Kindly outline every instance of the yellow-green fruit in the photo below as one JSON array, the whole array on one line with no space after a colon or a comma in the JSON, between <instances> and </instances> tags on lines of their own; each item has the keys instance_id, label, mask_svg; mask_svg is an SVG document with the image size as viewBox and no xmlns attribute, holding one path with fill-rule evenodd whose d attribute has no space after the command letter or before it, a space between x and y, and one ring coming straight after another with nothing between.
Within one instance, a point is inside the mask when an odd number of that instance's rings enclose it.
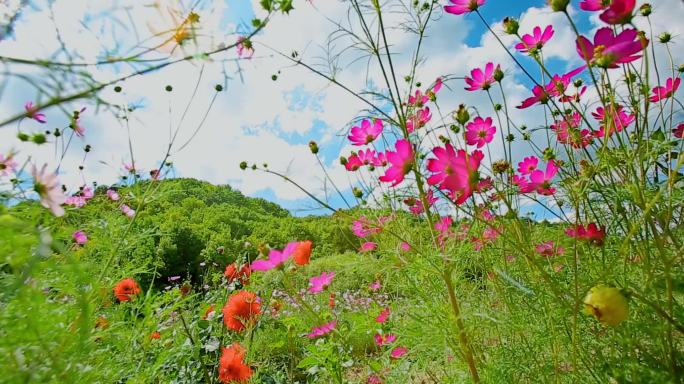
<instances>
[{"instance_id":1,"label":"yellow-green fruit","mask_svg":"<svg viewBox=\"0 0 684 384\"><path fill-rule=\"evenodd\" d=\"M589 291L584 300L585 307L584 309L585 313L595 316L598 321L604 324L615 326L628 318L629 314L628 301L618 288L599 285L594 287Z\"/></svg>"}]
</instances>

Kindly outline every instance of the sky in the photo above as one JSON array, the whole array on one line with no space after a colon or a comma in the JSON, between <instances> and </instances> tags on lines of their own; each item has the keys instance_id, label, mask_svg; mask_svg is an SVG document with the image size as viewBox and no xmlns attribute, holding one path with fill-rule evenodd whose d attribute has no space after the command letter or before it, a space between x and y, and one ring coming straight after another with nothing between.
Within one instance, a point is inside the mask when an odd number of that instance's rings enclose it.
<instances>
[{"instance_id":1,"label":"sky","mask_svg":"<svg viewBox=\"0 0 684 384\"><path fill-rule=\"evenodd\" d=\"M219 54L211 60L180 63L121 83L122 92L116 93L111 86L101 92L102 99L116 106L134 106L132 111L118 115L85 101L68 104L67 112L87 107L80 120L86 131L85 138L73 138L74 148L92 145L82 172L77 167L83 163L83 151L73 150L61 159L60 180L73 191L85 183L112 184L123 174L122 165L131 161L131 151L137 168L146 171L157 168L168 147L170 132L178 129L178 138L172 148L173 176L198 178L217 184L229 184L249 196L262 197L279 204L297 214L323 213L316 204L297 188L272 175L238 169L239 162L268 164L268 168L286 175L317 196L328 199L333 207L345 207L343 200L332 193L319 164L309 151L308 142L317 141L323 168L351 202L350 182L358 180L344 170L337 159L353 150L344 135L362 117L367 116L364 104L341 88L280 56L277 51L290 56L295 50L303 61L326 73L331 67L326 55L334 57L335 79L352 89L381 91L382 77L376 66L362 59L347 38L335 33L335 23L347 23L348 2L333 0L301 1L289 15L275 15L263 31L253 38L255 50L253 58L238 60L234 50ZM13 33L0 40L0 55L31 59L48 58L62 43L78 54L77 61L92 62L102 58L105 51L114 54L154 45L155 39L139 42L143 37L168 31L189 12L190 1L151 0L89 1L54 0L51 12L46 1L36 1L23 8L16 20ZM425 37L417 80L430 85L437 77L461 77L491 61L501 65L506 75L503 84L510 107L529 96L531 84L475 15L453 16L438 10ZM485 19L502 36L501 22L506 15L520 18L520 32L529 33L534 26L552 24L556 33L543 52L551 70L563 73L582 64L575 50L574 35L562 14L550 12L544 0L488 0L481 10ZM201 28L196 44L182 52L169 44L152 53L176 56L215 48L251 31L251 19L265 17L256 0L197 1ZM38 163L56 164L54 143L37 148L16 141L17 130L33 132L69 125L68 116L56 107L45 111L49 123L43 126L30 120L0 128L0 154L16 150L18 157ZM406 74L417 37L401 29L403 18L397 7L403 0L390 0L386 20L397 73ZM440 113L446 117L462 102L491 114L491 104L484 93L466 93L462 79L448 80L439 95ZM666 31L673 34L676 48L684 34L684 6L680 0L656 0L654 4L654 36ZM20 79L9 77L0 101L0 116L11 116L21 112L26 101L46 98ZM108 81L134 70L127 64L88 67L97 81ZM582 33L591 35L600 24L596 15L580 11L573 0L570 10ZM544 123L540 110L512 110L511 118L532 128ZM656 54L664 70L670 69L665 51L659 46ZM515 55L536 76L539 72L528 57ZM15 66L15 70L30 76L39 76L35 69ZM684 63L684 50L674 50L674 63ZM496 136L492 154L496 159L501 144ZM512 36L501 37L510 49L516 42ZM521 145L516 152L520 158L531 153ZM225 85L224 91L215 96L215 84ZM76 89L80 84L64 84L65 89ZM192 138L188 145L181 149L181 144Z\"/></svg>"}]
</instances>

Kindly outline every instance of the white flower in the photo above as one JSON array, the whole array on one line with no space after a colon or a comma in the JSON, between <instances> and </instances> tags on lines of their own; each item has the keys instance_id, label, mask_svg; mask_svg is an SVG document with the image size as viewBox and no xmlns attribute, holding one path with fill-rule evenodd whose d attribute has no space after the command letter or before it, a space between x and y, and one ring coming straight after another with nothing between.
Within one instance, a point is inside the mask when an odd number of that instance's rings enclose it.
<instances>
[{"instance_id":1,"label":"white flower","mask_svg":"<svg viewBox=\"0 0 684 384\"><path fill-rule=\"evenodd\" d=\"M57 175L54 173L46 173L47 163L41 168L39 172L34 164L31 171L34 180L34 190L39 194L41 203L44 207L50 209L55 216L63 216L65 212L61 205L65 203L66 198L57 179Z\"/></svg>"}]
</instances>

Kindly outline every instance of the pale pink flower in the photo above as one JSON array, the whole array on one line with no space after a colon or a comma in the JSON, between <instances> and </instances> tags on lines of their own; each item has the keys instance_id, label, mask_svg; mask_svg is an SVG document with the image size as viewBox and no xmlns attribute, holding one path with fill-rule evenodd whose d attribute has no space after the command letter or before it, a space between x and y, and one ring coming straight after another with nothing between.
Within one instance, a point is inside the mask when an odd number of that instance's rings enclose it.
<instances>
[{"instance_id":1,"label":"pale pink flower","mask_svg":"<svg viewBox=\"0 0 684 384\"><path fill-rule=\"evenodd\" d=\"M298 242L289 242L286 246L282 251L274 249L270 250L267 260L257 260L251 263L251 268L254 271L265 271L273 269L278 267L285 262L294 252L298 246Z\"/></svg>"},{"instance_id":2,"label":"pale pink flower","mask_svg":"<svg viewBox=\"0 0 684 384\"><path fill-rule=\"evenodd\" d=\"M348 137L352 144L358 146L369 144L373 142L383 131L383 124L382 120L376 119L372 122L368 119L364 119L359 126L352 127L350 134Z\"/></svg>"},{"instance_id":3,"label":"pale pink flower","mask_svg":"<svg viewBox=\"0 0 684 384\"><path fill-rule=\"evenodd\" d=\"M450 13L456 15L460 15L478 10L477 9L485 3L485 0L449 0L451 5L444 6L445 12Z\"/></svg>"},{"instance_id":4,"label":"pale pink flower","mask_svg":"<svg viewBox=\"0 0 684 384\"><path fill-rule=\"evenodd\" d=\"M471 122L466 125L466 131L465 136L467 145L477 145L477 148L480 148L492 141L497 128L492 125L492 118L488 116L485 120L478 116Z\"/></svg>"},{"instance_id":5,"label":"pale pink flower","mask_svg":"<svg viewBox=\"0 0 684 384\"><path fill-rule=\"evenodd\" d=\"M677 90L681 82L681 78L672 79L674 78L667 78L665 86L657 86L652 89L653 95L648 99L652 102L657 102L669 98L673 96Z\"/></svg>"},{"instance_id":6,"label":"pale pink flower","mask_svg":"<svg viewBox=\"0 0 684 384\"><path fill-rule=\"evenodd\" d=\"M362 252L369 252L375 250L377 247L377 243L373 242L364 242L361 246L359 251Z\"/></svg>"},{"instance_id":7,"label":"pale pink flower","mask_svg":"<svg viewBox=\"0 0 684 384\"><path fill-rule=\"evenodd\" d=\"M309 281L310 288L307 290L311 293L314 294L318 293L322 291L331 284L333 279L335 275L335 272L322 272L321 275L310 278Z\"/></svg>"},{"instance_id":8,"label":"pale pink flower","mask_svg":"<svg viewBox=\"0 0 684 384\"><path fill-rule=\"evenodd\" d=\"M45 114L41 113L38 113L38 111L37 106L34 106L32 101L27 101L24 106L26 113L26 117L27 117L36 121L42 124L46 123L46 118Z\"/></svg>"},{"instance_id":9,"label":"pale pink flower","mask_svg":"<svg viewBox=\"0 0 684 384\"><path fill-rule=\"evenodd\" d=\"M411 250L411 249L410 245L406 242L402 241L399 246L399 249L404 252L407 252Z\"/></svg>"},{"instance_id":10,"label":"pale pink flower","mask_svg":"<svg viewBox=\"0 0 684 384\"><path fill-rule=\"evenodd\" d=\"M397 346L399 347L395 347L390 353L390 357L394 359L398 359L404 356L408 351L408 349L406 347L402 346Z\"/></svg>"},{"instance_id":11,"label":"pale pink flower","mask_svg":"<svg viewBox=\"0 0 684 384\"><path fill-rule=\"evenodd\" d=\"M369 285L369 289L373 291L376 291L380 289L381 287L381 282L378 280L375 281Z\"/></svg>"},{"instance_id":12,"label":"pale pink flower","mask_svg":"<svg viewBox=\"0 0 684 384\"><path fill-rule=\"evenodd\" d=\"M244 36L240 36L237 40L237 51L238 57L243 58L249 59L253 56L254 52L252 43L249 39Z\"/></svg>"},{"instance_id":13,"label":"pale pink flower","mask_svg":"<svg viewBox=\"0 0 684 384\"><path fill-rule=\"evenodd\" d=\"M38 193L40 200L42 206L49 209L55 216L59 217L64 215L65 211L61 205L65 203L66 197L63 192L60 183L58 182L56 173L47 173L47 164L44 164L42 168L39 170L32 164L31 173L34 179L34 190Z\"/></svg>"},{"instance_id":14,"label":"pale pink flower","mask_svg":"<svg viewBox=\"0 0 684 384\"><path fill-rule=\"evenodd\" d=\"M16 172L17 162L13 159L13 155L14 154L10 153L6 156L0 153L0 176L6 176L12 173Z\"/></svg>"},{"instance_id":15,"label":"pale pink flower","mask_svg":"<svg viewBox=\"0 0 684 384\"><path fill-rule=\"evenodd\" d=\"M311 339L323 336L331 332L335 329L337 322L338 321L334 320L330 322L322 325L318 327L313 327L312 332L306 335L306 337L311 338Z\"/></svg>"},{"instance_id":16,"label":"pale pink flower","mask_svg":"<svg viewBox=\"0 0 684 384\"><path fill-rule=\"evenodd\" d=\"M534 53L542 49L543 46L551 39L554 34L553 26L549 25L545 27L543 33L540 26L535 26L532 34L526 34L522 36L522 42L517 44L515 47L518 51L525 53Z\"/></svg>"},{"instance_id":17,"label":"pale pink flower","mask_svg":"<svg viewBox=\"0 0 684 384\"><path fill-rule=\"evenodd\" d=\"M80 195L75 195L67 197L64 204L71 206L75 208L81 208L86 205L87 201L88 200L84 197Z\"/></svg>"},{"instance_id":18,"label":"pale pink flower","mask_svg":"<svg viewBox=\"0 0 684 384\"><path fill-rule=\"evenodd\" d=\"M407 131L409 133L415 132L413 130L419 129L423 127L430 121L432 116L429 107L425 107L422 109L417 110L415 114L409 117L406 123Z\"/></svg>"},{"instance_id":19,"label":"pale pink flower","mask_svg":"<svg viewBox=\"0 0 684 384\"><path fill-rule=\"evenodd\" d=\"M120 208L122 212L125 215L130 218L132 218L136 215L136 211L127 205L126 204L122 204Z\"/></svg>"},{"instance_id":20,"label":"pale pink flower","mask_svg":"<svg viewBox=\"0 0 684 384\"><path fill-rule=\"evenodd\" d=\"M106 192L107 197L112 201L116 201L120 200L120 196L117 191L112 189L108 189Z\"/></svg>"},{"instance_id":21,"label":"pale pink flower","mask_svg":"<svg viewBox=\"0 0 684 384\"><path fill-rule=\"evenodd\" d=\"M70 128L72 128L77 136L82 137L84 137L85 131L85 127L82 125L80 120L82 116L82 113L87 109L84 107L79 111L74 111L73 114L71 121Z\"/></svg>"},{"instance_id":22,"label":"pale pink flower","mask_svg":"<svg viewBox=\"0 0 684 384\"><path fill-rule=\"evenodd\" d=\"M494 77L495 68L494 68L494 63L490 62L486 64L484 71L480 68L476 68L471 71L470 77L466 76L464 81L470 86L464 89L469 91L484 90L488 90L491 86L496 81ZM500 65L497 65L496 70L500 70Z\"/></svg>"},{"instance_id":23,"label":"pale pink flower","mask_svg":"<svg viewBox=\"0 0 684 384\"><path fill-rule=\"evenodd\" d=\"M404 176L413 169L414 161L414 153L411 143L404 139L402 139L397 141L395 145L397 151L388 151L386 154L388 161L391 165L386 171L384 175L379 177L379 180L383 182L391 182L393 187L399 184L404 180Z\"/></svg>"},{"instance_id":24,"label":"pale pink flower","mask_svg":"<svg viewBox=\"0 0 684 384\"><path fill-rule=\"evenodd\" d=\"M83 245L87 243L88 239L88 238L85 232L81 230L74 232L72 236L75 242L79 245Z\"/></svg>"},{"instance_id":25,"label":"pale pink flower","mask_svg":"<svg viewBox=\"0 0 684 384\"><path fill-rule=\"evenodd\" d=\"M380 312L378 316L376 316L375 321L378 323L384 323L389 319L390 313L390 309L391 308L387 307Z\"/></svg>"},{"instance_id":26,"label":"pale pink flower","mask_svg":"<svg viewBox=\"0 0 684 384\"><path fill-rule=\"evenodd\" d=\"M554 241L548 241L535 245L535 251L539 254L544 257L550 257L562 255L565 251L563 247L556 245Z\"/></svg>"}]
</instances>

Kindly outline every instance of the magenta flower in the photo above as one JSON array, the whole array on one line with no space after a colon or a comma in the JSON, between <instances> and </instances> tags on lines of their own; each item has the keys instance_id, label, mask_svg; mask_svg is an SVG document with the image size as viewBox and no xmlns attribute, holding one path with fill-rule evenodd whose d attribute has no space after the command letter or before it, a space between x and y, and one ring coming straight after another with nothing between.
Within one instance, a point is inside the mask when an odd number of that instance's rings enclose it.
<instances>
[{"instance_id":1,"label":"magenta flower","mask_svg":"<svg viewBox=\"0 0 684 384\"><path fill-rule=\"evenodd\" d=\"M414 96L410 95L409 94L408 105L420 108L424 107L422 106L429 101L429 95L427 94L423 94L420 90L416 90Z\"/></svg>"},{"instance_id":2,"label":"magenta flower","mask_svg":"<svg viewBox=\"0 0 684 384\"><path fill-rule=\"evenodd\" d=\"M567 96L565 96L565 92L572 80L572 78L582 72L587 66L581 66L563 75L554 75L550 82L543 86L537 85L532 89L533 93L533 96L524 100L520 106L517 106L518 109L524 109L529 107L538 103L542 104L546 104L552 96L561 96L561 100L567 100Z\"/></svg>"},{"instance_id":3,"label":"magenta flower","mask_svg":"<svg viewBox=\"0 0 684 384\"><path fill-rule=\"evenodd\" d=\"M126 204L122 204L120 208L122 212L125 215L130 218L132 218L136 215L136 211L127 205Z\"/></svg>"},{"instance_id":4,"label":"magenta flower","mask_svg":"<svg viewBox=\"0 0 684 384\"><path fill-rule=\"evenodd\" d=\"M592 116L597 120L601 122L601 125L599 131L596 135L598 137L610 136L615 132L620 132L633 123L635 119L635 115L626 113L621 105L616 106L611 106L612 113L606 113L603 107L598 107L596 111L592 112Z\"/></svg>"},{"instance_id":5,"label":"magenta flower","mask_svg":"<svg viewBox=\"0 0 684 384\"><path fill-rule=\"evenodd\" d=\"M470 87L464 88L469 91L484 90L488 90L495 81L494 74L495 70L493 62L490 62L486 64L484 72L481 68L476 68L471 71L471 77L465 77L465 81ZM496 70L500 70L500 65L497 65Z\"/></svg>"},{"instance_id":6,"label":"magenta flower","mask_svg":"<svg viewBox=\"0 0 684 384\"><path fill-rule=\"evenodd\" d=\"M414 155L412 145L406 139L401 139L396 142L396 152L387 151L386 155L388 161L391 165L386 171L384 175L379 177L379 180L383 182L392 182L392 187L393 187L399 184L404 180L404 176L413 168L414 162Z\"/></svg>"},{"instance_id":7,"label":"magenta flower","mask_svg":"<svg viewBox=\"0 0 684 384\"><path fill-rule=\"evenodd\" d=\"M249 59L253 56L254 52L253 46L251 41L247 38L243 36L239 36L237 40L237 51L238 57L243 58Z\"/></svg>"},{"instance_id":8,"label":"magenta flower","mask_svg":"<svg viewBox=\"0 0 684 384\"><path fill-rule=\"evenodd\" d=\"M399 347L395 347L390 353L390 357L394 359L398 359L404 356L408 351L408 349L406 347L402 346L397 346Z\"/></svg>"},{"instance_id":9,"label":"magenta flower","mask_svg":"<svg viewBox=\"0 0 684 384\"><path fill-rule=\"evenodd\" d=\"M363 253L372 251L376 249L377 247L377 243L373 242L364 242L361 246L359 250L359 252L363 252Z\"/></svg>"},{"instance_id":10,"label":"magenta flower","mask_svg":"<svg viewBox=\"0 0 684 384\"><path fill-rule=\"evenodd\" d=\"M532 96L524 100L519 106L515 107L519 109L524 109L534 105L538 103L542 104L546 104L550 98L550 95L544 87L537 85L532 88L533 96Z\"/></svg>"},{"instance_id":11,"label":"magenta flower","mask_svg":"<svg viewBox=\"0 0 684 384\"><path fill-rule=\"evenodd\" d=\"M603 245L605 239L606 233L605 227L600 227L595 223L590 223L585 228L582 224L568 228L565 232L569 237L576 238L579 240L587 241L595 245L599 246Z\"/></svg>"},{"instance_id":12,"label":"magenta flower","mask_svg":"<svg viewBox=\"0 0 684 384\"><path fill-rule=\"evenodd\" d=\"M387 165L388 163L385 153L379 152L377 152L375 157L373 161L372 165L378 167L383 167Z\"/></svg>"},{"instance_id":13,"label":"magenta flower","mask_svg":"<svg viewBox=\"0 0 684 384\"><path fill-rule=\"evenodd\" d=\"M544 257L551 257L563 255L565 251L563 247L556 245L554 241L548 241L535 245L535 251L539 254Z\"/></svg>"},{"instance_id":14,"label":"magenta flower","mask_svg":"<svg viewBox=\"0 0 684 384\"><path fill-rule=\"evenodd\" d=\"M331 332L335 329L337 322L338 321L334 320L330 322L322 325L318 327L313 328L311 333L307 334L306 337L311 338L311 339L323 336Z\"/></svg>"},{"instance_id":15,"label":"magenta flower","mask_svg":"<svg viewBox=\"0 0 684 384\"><path fill-rule=\"evenodd\" d=\"M415 114L409 117L406 123L407 131L408 133L412 133L416 129L422 128L430 121L432 116L429 107L425 107L425 108L417 110Z\"/></svg>"},{"instance_id":16,"label":"magenta flower","mask_svg":"<svg viewBox=\"0 0 684 384\"><path fill-rule=\"evenodd\" d=\"M120 196L116 190L108 189L106 192L107 197L111 200L113 201L117 201L120 200Z\"/></svg>"},{"instance_id":17,"label":"magenta flower","mask_svg":"<svg viewBox=\"0 0 684 384\"><path fill-rule=\"evenodd\" d=\"M597 11L606 9L610 4L611 0L605 1L607 0L584 0L580 2L579 6L582 10L589 11Z\"/></svg>"},{"instance_id":18,"label":"magenta flower","mask_svg":"<svg viewBox=\"0 0 684 384\"><path fill-rule=\"evenodd\" d=\"M0 176L6 176L12 173L16 172L17 163L13 158L13 153L10 152L7 156L0 154Z\"/></svg>"},{"instance_id":19,"label":"magenta flower","mask_svg":"<svg viewBox=\"0 0 684 384\"><path fill-rule=\"evenodd\" d=\"M477 9L485 3L485 0L448 0L453 5L448 5L444 7L445 12L450 13L456 15L460 15L478 10Z\"/></svg>"},{"instance_id":20,"label":"magenta flower","mask_svg":"<svg viewBox=\"0 0 684 384\"><path fill-rule=\"evenodd\" d=\"M644 37L639 37L636 29L625 29L616 36L610 27L605 27L598 30L595 35L593 44L584 36L577 37L576 48L579 56L592 64L602 68L617 68L619 64L629 63L640 58L639 54L648 44L648 40Z\"/></svg>"},{"instance_id":21,"label":"magenta flower","mask_svg":"<svg viewBox=\"0 0 684 384\"><path fill-rule=\"evenodd\" d=\"M358 170L362 165L363 167L363 162L362 162L357 154L352 154L347 160L344 164L346 170L349 171L353 171L351 172Z\"/></svg>"},{"instance_id":22,"label":"magenta flower","mask_svg":"<svg viewBox=\"0 0 684 384\"><path fill-rule=\"evenodd\" d=\"M545 44L551 39L554 34L554 31L552 25L545 26L543 33L540 26L535 26L532 35L526 34L522 36L522 42L518 43L515 47L520 52L533 54L542 49Z\"/></svg>"},{"instance_id":23,"label":"magenta flower","mask_svg":"<svg viewBox=\"0 0 684 384\"><path fill-rule=\"evenodd\" d=\"M46 123L46 118L45 114L41 113L38 113L38 111L37 106L34 106L32 101L27 101L24 106L26 113L26 117L27 117L36 121L42 124Z\"/></svg>"},{"instance_id":24,"label":"magenta flower","mask_svg":"<svg viewBox=\"0 0 684 384\"><path fill-rule=\"evenodd\" d=\"M402 241L399 246L400 251L405 252L407 252L411 250L411 248L409 244L407 242L403 241Z\"/></svg>"},{"instance_id":25,"label":"magenta flower","mask_svg":"<svg viewBox=\"0 0 684 384\"><path fill-rule=\"evenodd\" d=\"M619 24L626 24L630 22L632 18L632 13L634 9L636 4L636 0L612 0L607 9L598 17L603 21L608 24L612 25Z\"/></svg>"},{"instance_id":26,"label":"magenta flower","mask_svg":"<svg viewBox=\"0 0 684 384\"><path fill-rule=\"evenodd\" d=\"M437 157L428 160L427 169L433 173L427 180L430 185L435 185L439 184L440 189L448 190L459 205L466 201L478 187L479 179L479 174L478 170L484 155L481 151L476 150L470 155L464 150L455 151L451 144L447 143L444 148L440 147L433 148L433 154Z\"/></svg>"},{"instance_id":27,"label":"magenta flower","mask_svg":"<svg viewBox=\"0 0 684 384\"><path fill-rule=\"evenodd\" d=\"M297 247L298 242L289 242L286 246L282 251L271 249L268 256L268 260L257 260L251 263L251 269L254 271L267 271L278 267L285 262L294 252Z\"/></svg>"},{"instance_id":28,"label":"magenta flower","mask_svg":"<svg viewBox=\"0 0 684 384\"><path fill-rule=\"evenodd\" d=\"M537 191L537 193L544 195L551 195L555 193L556 189L551 186L551 181L557 173L559 168L553 160L548 162L546 168L545 172L540 170L536 170L531 173L529 177L530 181L530 188Z\"/></svg>"},{"instance_id":29,"label":"magenta flower","mask_svg":"<svg viewBox=\"0 0 684 384\"><path fill-rule=\"evenodd\" d=\"M310 293L314 294L318 293L322 291L331 284L333 279L335 275L335 272L322 272L321 275L310 278L309 283L310 286L308 290Z\"/></svg>"},{"instance_id":30,"label":"magenta flower","mask_svg":"<svg viewBox=\"0 0 684 384\"><path fill-rule=\"evenodd\" d=\"M492 118L488 116L485 120L478 116L473 121L466 125L466 129L465 136L467 145L477 145L477 148L480 148L492 141L497 128L492 125Z\"/></svg>"},{"instance_id":31,"label":"magenta flower","mask_svg":"<svg viewBox=\"0 0 684 384\"><path fill-rule=\"evenodd\" d=\"M83 245L87 243L88 239L88 238L85 232L81 230L74 232L72 236L75 242L79 245Z\"/></svg>"},{"instance_id":32,"label":"magenta flower","mask_svg":"<svg viewBox=\"0 0 684 384\"><path fill-rule=\"evenodd\" d=\"M350 134L348 138L352 143L354 145L359 146L369 144L375 140L383 131L383 125L382 120L377 119L372 122L368 119L364 119L361 123L361 125L352 127Z\"/></svg>"},{"instance_id":33,"label":"magenta flower","mask_svg":"<svg viewBox=\"0 0 684 384\"><path fill-rule=\"evenodd\" d=\"M376 158L376 152L373 150L369 148L365 149L367 150L363 150L359 151L358 156L357 154L359 160L362 165L370 165L374 163Z\"/></svg>"},{"instance_id":34,"label":"magenta flower","mask_svg":"<svg viewBox=\"0 0 684 384\"><path fill-rule=\"evenodd\" d=\"M49 209L55 216L59 217L64 215L65 211L61 205L65 203L66 197L63 192L56 173L47 173L47 164L44 164L42 168L39 170L32 164L31 173L34 179L34 191L39 194L41 205L44 207Z\"/></svg>"},{"instance_id":35,"label":"magenta flower","mask_svg":"<svg viewBox=\"0 0 684 384\"><path fill-rule=\"evenodd\" d=\"M681 82L681 78L672 79L674 78L667 78L665 86L658 86L653 88L652 91L653 95L648 99L652 102L655 102L672 97L677 90Z\"/></svg>"},{"instance_id":36,"label":"magenta flower","mask_svg":"<svg viewBox=\"0 0 684 384\"><path fill-rule=\"evenodd\" d=\"M378 323L384 323L389 319L390 313L390 309L391 308L387 307L380 312L378 316L376 316L375 321Z\"/></svg>"},{"instance_id":37,"label":"magenta flower","mask_svg":"<svg viewBox=\"0 0 684 384\"><path fill-rule=\"evenodd\" d=\"M404 203L408 206L410 211L415 215L419 215L424 212L426 208L421 200L417 198L411 197L404 200ZM434 194L432 190L429 190L426 195L428 206L427 208L431 208L438 199Z\"/></svg>"},{"instance_id":38,"label":"magenta flower","mask_svg":"<svg viewBox=\"0 0 684 384\"><path fill-rule=\"evenodd\" d=\"M673 136L680 139L684 138L684 123L680 123L677 127L672 130Z\"/></svg>"},{"instance_id":39,"label":"magenta flower","mask_svg":"<svg viewBox=\"0 0 684 384\"><path fill-rule=\"evenodd\" d=\"M75 195L67 197L64 204L67 205L71 206L75 208L81 208L86 205L87 201L87 199L82 196L78 195Z\"/></svg>"},{"instance_id":40,"label":"magenta flower","mask_svg":"<svg viewBox=\"0 0 684 384\"><path fill-rule=\"evenodd\" d=\"M364 238L370 235L381 232L381 228L373 225L367 220L365 216L360 216L358 220L355 220L352 224L352 231L357 237Z\"/></svg>"},{"instance_id":41,"label":"magenta flower","mask_svg":"<svg viewBox=\"0 0 684 384\"><path fill-rule=\"evenodd\" d=\"M385 334L383 335L377 332L374 336L375 341L376 345L380 347L391 344L396 340L397 336L394 334Z\"/></svg>"},{"instance_id":42,"label":"magenta flower","mask_svg":"<svg viewBox=\"0 0 684 384\"><path fill-rule=\"evenodd\" d=\"M534 156L530 156L532 157L527 157L522 160L524 161L519 162L518 165L518 172L523 175L527 175L531 173L535 170L536 170L538 165L539 159Z\"/></svg>"}]
</instances>

